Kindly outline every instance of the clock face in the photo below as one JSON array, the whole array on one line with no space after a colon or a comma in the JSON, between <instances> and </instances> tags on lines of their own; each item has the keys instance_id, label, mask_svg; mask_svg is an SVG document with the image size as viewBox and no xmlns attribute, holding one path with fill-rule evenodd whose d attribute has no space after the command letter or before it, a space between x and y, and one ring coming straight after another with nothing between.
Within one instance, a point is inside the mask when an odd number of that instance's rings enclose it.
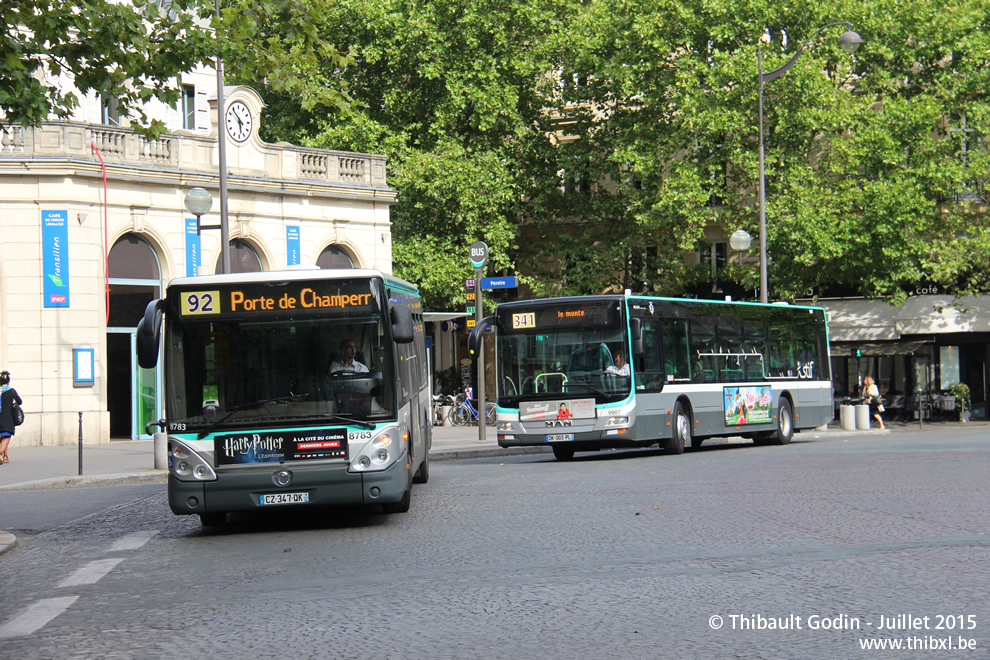
<instances>
[{"instance_id":1,"label":"clock face","mask_svg":"<svg viewBox=\"0 0 990 660\"><path fill-rule=\"evenodd\" d=\"M238 142L243 142L250 136L253 125L253 119L249 109L242 101L235 101L229 105L225 113L226 125L228 133L232 139Z\"/></svg>"}]
</instances>

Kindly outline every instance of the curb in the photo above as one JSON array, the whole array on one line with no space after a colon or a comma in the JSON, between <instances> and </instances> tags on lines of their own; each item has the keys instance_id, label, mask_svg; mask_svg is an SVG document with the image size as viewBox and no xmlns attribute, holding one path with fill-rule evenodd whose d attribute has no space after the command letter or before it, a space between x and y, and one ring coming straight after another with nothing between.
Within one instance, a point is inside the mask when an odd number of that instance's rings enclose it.
<instances>
[{"instance_id":1,"label":"curb","mask_svg":"<svg viewBox=\"0 0 990 660\"><path fill-rule=\"evenodd\" d=\"M42 490L125 485L163 484L167 482L167 469L149 472L94 475L84 475L52 478L0 486L0 492Z\"/></svg>"},{"instance_id":2,"label":"curb","mask_svg":"<svg viewBox=\"0 0 990 660\"><path fill-rule=\"evenodd\" d=\"M0 556L1 556L15 548L18 542L16 536L7 532L0 531Z\"/></svg>"}]
</instances>

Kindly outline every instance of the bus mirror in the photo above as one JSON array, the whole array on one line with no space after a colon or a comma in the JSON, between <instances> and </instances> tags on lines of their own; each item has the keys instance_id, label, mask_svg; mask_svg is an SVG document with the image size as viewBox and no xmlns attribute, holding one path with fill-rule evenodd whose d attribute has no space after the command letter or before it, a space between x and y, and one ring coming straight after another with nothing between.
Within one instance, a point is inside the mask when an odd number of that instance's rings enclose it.
<instances>
[{"instance_id":1,"label":"bus mirror","mask_svg":"<svg viewBox=\"0 0 990 660\"><path fill-rule=\"evenodd\" d=\"M630 318L630 328L632 337L632 348L634 356L641 356L645 354L645 347L643 335L643 329L642 320L637 317Z\"/></svg>"},{"instance_id":2,"label":"bus mirror","mask_svg":"<svg viewBox=\"0 0 990 660\"><path fill-rule=\"evenodd\" d=\"M490 316L484 318L475 325L468 337L468 346L470 357L477 360L480 356L483 335L486 330L494 321L494 317Z\"/></svg>"},{"instance_id":3,"label":"bus mirror","mask_svg":"<svg viewBox=\"0 0 990 660\"><path fill-rule=\"evenodd\" d=\"M407 305L401 305L397 304L392 307L391 311L392 333L394 342L398 344L406 344L414 341L414 327L411 308Z\"/></svg>"},{"instance_id":4,"label":"bus mirror","mask_svg":"<svg viewBox=\"0 0 990 660\"><path fill-rule=\"evenodd\" d=\"M152 369L157 365L161 334L161 327L164 310L164 300L158 299L152 301L147 305L144 315L138 322L136 336L136 343L138 362L141 368Z\"/></svg>"}]
</instances>

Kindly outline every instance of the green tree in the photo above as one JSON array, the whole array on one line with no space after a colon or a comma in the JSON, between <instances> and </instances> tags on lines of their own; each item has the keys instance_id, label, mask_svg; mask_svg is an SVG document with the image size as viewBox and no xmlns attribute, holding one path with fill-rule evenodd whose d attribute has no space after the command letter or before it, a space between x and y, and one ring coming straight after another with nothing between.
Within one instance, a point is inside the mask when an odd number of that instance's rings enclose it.
<instances>
[{"instance_id":1,"label":"green tree","mask_svg":"<svg viewBox=\"0 0 990 660\"><path fill-rule=\"evenodd\" d=\"M672 248L689 249L713 220L758 234L756 186L758 173L756 45L765 32L771 39L764 48L765 72L783 65L818 27L845 18L865 39L861 51L851 58L837 48L838 28L821 32L787 75L768 83L765 92L767 217L771 296L786 299L835 289L836 284L863 294L902 296L904 284L928 278L964 291L986 290L987 216L970 204L937 207L938 202L966 189L985 195L986 150L974 146L987 135L988 17L986 0L959 3L892 0L865 5L843 2L826 6L805 2L783 8L761 0L748 2L688 1L632 6L620 0L596 2L575 27L571 56L592 81L582 92L603 119L594 138L602 142L598 152L610 159L619 192L632 180L638 188L625 191L629 211L641 226L669 236ZM962 154L961 121L965 115L969 150ZM660 289L674 290L660 268ZM742 279L752 288L755 268ZM676 249L668 257L672 263L680 259ZM665 272L678 272L670 262Z\"/></svg>"},{"instance_id":2,"label":"green tree","mask_svg":"<svg viewBox=\"0 0 990 660\"><path fill-rule=\"evenodd\" d=\"M560 25L553 17L567 13L564 3L462 0L423 3L406 0L348 0L335 5L324 26L324 34L349 44L356 54L355 62L340 74L360 107L302 113L297 96L266 93L274 123L267 139L287 139L319 147L386 154L389 159L389 183L400 191L398 204L392 208L395 272L419 284L430 308L455 307L465 302L463 280L474 275L466 252L473 241L484 240L490 247L488 273L513 272L519 221L536 169L546 168L555 151L547 136L551 126L545 107L553 86L546 73L554 68L553 50Z\"/></svg>"},{"instance_id":3,"label":"green tree","mask_svg":"<svg viewBox=\"0 0 990 660\"><path fill-rule=\"evenodd\" d=\"M79 104L78 93L95 92L118 101L119 114L137 119L136 130L156 136L164 130L163 122L148 119L142 104L153 98L174 106L181 94L177 76L208 63L220 52L233 76L256 81L266 76L272 88L297 94L305 108L321 103L345 106L350 100L338 79L323 72L339 70L350 60L318 35L315 26L323 20L329 0L223 0L222 21L213 16L213 0L136 0L127 3L108 0L5 0L0 5L5 30L0 37L0 111L9 123L37 126L50 117L66 119Z\"/></svg>"}]
</instances>

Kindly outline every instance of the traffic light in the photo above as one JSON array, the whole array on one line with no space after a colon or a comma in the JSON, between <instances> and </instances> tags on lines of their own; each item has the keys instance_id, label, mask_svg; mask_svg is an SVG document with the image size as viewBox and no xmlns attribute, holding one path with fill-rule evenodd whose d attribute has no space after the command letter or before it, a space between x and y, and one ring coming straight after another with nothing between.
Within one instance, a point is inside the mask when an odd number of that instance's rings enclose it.
<instances>
[{"instance_id":1,"label":"traffic light","mask_svg":"<svg viewBox=\"0 0 990 660\"><path fill-rule=\"evenodd\" d=\"M853 353L854 357L858 357L856 358L862 357L862 349L858 347L857 347L853 349Z\"/></svg>"}]
</instances>

